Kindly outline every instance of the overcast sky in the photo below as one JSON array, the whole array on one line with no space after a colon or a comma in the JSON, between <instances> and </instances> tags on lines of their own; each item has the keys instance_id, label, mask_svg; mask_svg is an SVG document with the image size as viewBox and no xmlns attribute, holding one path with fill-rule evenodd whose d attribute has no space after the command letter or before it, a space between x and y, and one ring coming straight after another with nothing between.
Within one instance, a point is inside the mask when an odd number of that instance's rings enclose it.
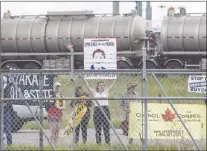
<instances>
[{"instance_id":1,"label":"overcast sky","mask_svg":"<svg viewBox=\"0 0 207 151\"><path fill-rule=\"evenodd\" d=\"M112 2L1 2L1 17L4 15L2 14L8 10L10 10L13 16L14 15L33 14L37 15L38 14L44 14L48 11L63 11L84 10L93 10L94 13L112 13ZM151 2L152 12L152 20L158 21L162 20L164 13L166 16L166 9L161 10L158 6L166 6L166 8L172 6L177 8L181 6L185 7L187 9L187 13L206 13L206 2ZM128 13L133 9L135 8L135 2L120 2L120 13ZM145 17L145 14L146 2L143 2L143 17Z\"/></svg>"}]
</instances>

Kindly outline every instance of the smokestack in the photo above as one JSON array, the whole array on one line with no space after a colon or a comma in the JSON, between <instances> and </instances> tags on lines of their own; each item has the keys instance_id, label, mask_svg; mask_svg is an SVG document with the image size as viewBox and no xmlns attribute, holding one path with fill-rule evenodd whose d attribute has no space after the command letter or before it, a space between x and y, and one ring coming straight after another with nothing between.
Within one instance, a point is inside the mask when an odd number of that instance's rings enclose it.
<instances>
[{"instance_id":1,"label":"smokestack","mask_svg":"<svg viewBox=\"0 0 207 151\"><path fill-rule=\"evenodd\" d=\"M146 13L146 19L148 20L152 20L152 7L150 6L150 2L147 2Z\"/></svg>"},{"instance_id":2,"label":"smokestack","mask_svg":"<svg viewBox=\"0 0 207 151\"><path fill-rule=\"evenodd\" d=\"M115 15L119 14L119 2L115 1L113 3L113 15Z\"/></svg>"},{"instance_id":3,"label":"smokestack","mask_svg":"<svg viewBox=\"0 0 207 151\"><path fill-rule=\"evenodd\" d=\"M136 9L138 13L138 15L142 17L142 1L136 1Z\"/></svg>"}]
</instances>

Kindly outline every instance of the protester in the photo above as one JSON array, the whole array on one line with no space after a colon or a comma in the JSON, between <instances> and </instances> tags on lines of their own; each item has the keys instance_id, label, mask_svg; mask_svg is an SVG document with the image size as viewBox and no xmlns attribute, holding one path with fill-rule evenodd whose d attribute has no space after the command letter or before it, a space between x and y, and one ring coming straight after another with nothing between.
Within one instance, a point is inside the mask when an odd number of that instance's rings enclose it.
<instances>
[{"instance_id":1,"label":"protester","mask_svg":"<svg viewBox=\"0 0 207 151\"><path fill-rule=\"evenodd\" d=\"M14 111L12 103L14 101L7 101L4 105L4 117L3 122L4 126L4 130L6 137L7 141L7 145L12 145L12 118L14 117L12 117L15 112ZM11 98L10 93L10 89L9 89L11 85L7 84L10 82L8 82L9 80L9 76L3 76L3 97L6 98ZM3 69L16 70L19 68L16 66L7 66Z\"/></svg>"},{"instance_id":2,"label":"protester","mask_svg":"<svg viewBox=\"0 0 207 151\"><path fill-rule=\"evenodd\" d=\"M4 121L3 119L4 123L3 121L4 125L4 130L6 137L7 141L7 145L12 145L12 125L11 127L12 121L12 113L14 113L14 112L13 108L12 103L11 101L7 101L4 106ZM4 87L3 91L4 91L3 95L4 93L4 98L10 98L9 93L10 95L9 90L9 86L8 84ZM7 80L9 80L5 77L2 79Z\"/></svg>"},{"instance_id":3,"label":"protester","mask_svg":"<svg viewBox=\"0 0 207 151\"><path fill-rule=\"evenodd\" d=\"M56 145L58 143L60 130L60 123L62 119L62 111L65 107L65 100L56 100L49 102L47 106L46 105L46 109L48 113L48 122L51 132L50 140L52 144ZM59 98L64 97L61 93L60 91L61 87L61 84L58 82L57 81L54 85L53 97L55 98Z\"/></svg>"},{"instance_id":4,"label":"protester","mask_svg":"<svg viewBox=\"0 0 207 151\"><path fill-rule=\"evenodd\" d=\"M72 108L75 102L75 106L77 104L84 103L86 105L87 109L87 111L81 120L80 124L77 125L75 129L75 143L78 143L79 139L79 135L80 129L81 127L82 133L82 137L84 145L87 141L87 128L90 118L90 108L92 105L92 101L90 100L75 100L70 103L70 105ZM76 88L75 97L89 97L89 94L83 91L83 90L82 86L77 86Z\"/></svg>"},{"instance_id":5,"label":"protester","mask_svg":"<svg viewBox=\"0 0 207 151\"><path fill-rule=\"evenodd\" d=\"M120 105L124 112L124 118L122 123L122 127L123 133L124 135L128 136L128 128L129 122L130 104L131 101L135 101L133 100L122 100ZM135 87L138 85L134 83L128 83L127 86L127 91L123 93L122 93L121 97L124 98L135 98L140 96L139 93L135 92ZM133 139L129 139L129 143L131 144L133 143Z\"/></svg>"},{"instance_id":6,"label":"protester","mask_svg":"<svg viewBox=\"0 0 207 151\"><path fill-rule=\"evenodd\" d=\"M100 108L96 102L95 100L94 116L93 117L95 126L96 136L96 142L97 144L101 144L101 135L102 127L104 132L105 137L105 141L108 145L110 142L110 127L109 122L108 122L106 117L105 117ZM105 90L105 85L103 81L100 81L97 83L96 90L93 89L92 90L86 80L86 83L88 87L92 93L94 97L106 97L106 99L109 95L109 92L113 86L115 82L115 79L112 84L106 89ZM108 105L108 100L97 100L97 101L104 111L109 119L110 121L110 113Z\"/></svg>"}]
</instances>

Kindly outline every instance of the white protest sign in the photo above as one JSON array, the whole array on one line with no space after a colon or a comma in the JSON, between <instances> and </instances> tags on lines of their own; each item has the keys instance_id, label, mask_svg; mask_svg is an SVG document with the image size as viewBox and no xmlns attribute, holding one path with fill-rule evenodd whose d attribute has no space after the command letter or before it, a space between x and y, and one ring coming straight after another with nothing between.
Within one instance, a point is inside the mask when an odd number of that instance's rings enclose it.
<instances>
[{"instance_id":1,"label":"white protest sign","mask_svg":"<svg viewBox=\"0 0 207 151\"><path fill-rule=\"evenodd\" d=\"M202 93L206 93L206 81L207 83L206 79L206 76L195 76L197 75L193 76L191 75L190 77L189 75L188 82L188 92Z\"/></svg>"},{"instance_id":2,"label":"white protest sign","mask_svg":"<svg viewBox=\"0 0 207 151\"><path fill-rule=\"evenodd\" d=\"M104 70L104 69L108 70L117 69L117 49L116 38L95 38L91 39L84 39L84 69L91 70ZM95 72L97 73L88 73L84 75L84 78L87 79L117 79L116 74L108 73L101 73Z\"/></svg>"}]
</instances>

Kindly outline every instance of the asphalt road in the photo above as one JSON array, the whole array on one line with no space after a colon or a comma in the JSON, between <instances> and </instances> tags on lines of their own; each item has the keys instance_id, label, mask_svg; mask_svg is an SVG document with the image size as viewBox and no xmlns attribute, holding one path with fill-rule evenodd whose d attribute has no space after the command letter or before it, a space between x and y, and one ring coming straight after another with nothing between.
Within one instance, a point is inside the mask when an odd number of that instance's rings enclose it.
<instances>
[{"instance_id":1,"label":"asphalt road","mask_svg":"<svg viewBox=\"0 0 207 151\"><path fill-rule=\"evenodd\" d=\"M13 144L16 145L39 145L39 131L37 130L22 130L20 131L12 134L13 138ZM73 140L72 135L68 137L60 137L59 140L59 145L63 146L67 146L72 144ZM88 139L87 143L91 144L95 144L95 133L94 129L88 129ZM121 140L124 144L128 144L128 138L122 134L122 133L121 129L116 129L116 132L119 136ZM112 129L111 132L111 142L114 144L120 144L119 140L113 131ZM49 144L46 138L44 136L44 145L49 145ZM48 130L44 130L47 136L50 137L50 131ZM82 143L82 136L81 132L79 137L80 143ZM102 142L105 143L104 138L103 131L102 134ZM63 132L63 129L60 131ZM139 143L137 140L136 143Z\"/></svg>"},{"instance_id":2,"label":"asphalt road","mask_svg":"<svg viewBox=\"0 0 207 151\"><path fill-rule=\"evenodd\" d=\"M13 138L13 143L16 147L18 145L35 146L39 146L39 131L37 130L22 130L20 131L12 134ZM180 143L179 140L148 140L148 144L150 145L155 144L162 144L169 145L171 144L193 146L192 140L184 143ZM68 137L61 137L60 136L58 145L63 146L67 146L72 145L72 135ZM88 129L88 139L87 144L95 144L95 130L93 129ZM116 129L116 132L120 138L124 145L128 145L128 138L122 134L122 130L120 129ZM113 131L112 129L111 132L111 143L114 144L121 144L119 140ZM134 144L142 145L140 139L136 139L135 141L134 139ZM46 138L44 136L44 145L49 145L49 144ZM50 132L49 130L45 130L45 132L48 137L50 136ZM104 138L103 131L102 134L102 143L105 143ZM202 143L202 147L206 142L199 142L199 147ZM80 143L82 143L82 136L80 132ZM63 130L62 128L61 133Z\"/></svg>"}]
</instances>

